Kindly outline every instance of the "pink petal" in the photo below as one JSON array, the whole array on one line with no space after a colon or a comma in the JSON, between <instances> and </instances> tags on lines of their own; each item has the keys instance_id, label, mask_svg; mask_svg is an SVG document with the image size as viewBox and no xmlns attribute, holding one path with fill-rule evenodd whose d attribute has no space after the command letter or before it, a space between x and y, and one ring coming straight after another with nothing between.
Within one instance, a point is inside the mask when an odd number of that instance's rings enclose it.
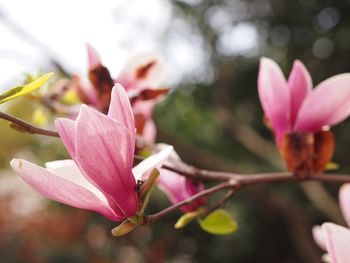
<instances>
[{"instance_id":1,"label":"pink petal","mask_svg":"<svg viewBox=\"0 0 350 263\"><path fill-rule=\"evenodd\" d=\"M105 195L99 190L89 181L86 178L81 172L79 168L76 163L72 160L59 160L45 163L47 170L52 172L57 175L67 180L83 187L91 192L101 200L108 204L108 206L112 208L121 218L125 218L124 217L118 206L114 202L109 195Z\"/></svg>"},{"instance_id":2,"label":"pink petal","mask_svg":"<svg viewBox=\"0 0 350 263\"><path fill-rule=\"evenodd\" d=\"M90 45L91 44L86 44L88 59L88 66L89 70L91 70L98 66L102 64L101 61L100 55L98 53L95 48Z\"/></svg>"},{"instance_id":3,"label":"pink petal","mask_svg":"<svg viewBox=\"0 0 350 263\"><path fill-rule=\"evenodd\" d=\"M169 146L167 147L156 154L153 155L145 159L132 169L133 174L136 180L147 180L149 173L154 168L160 168L172 152L173 150L173 146Z\"/></svg>"},{"instance_id":4,"label":"pink petal","mask_svg":"<svg viewBox=\"0 0 350 263\"><path fill-rule=\"evenodd\" d=\"M350 258L350 251L349 247L350 243L350 230L341 226L331 223L325 223L322 225L323 231L324 229L327 250L330 256L332 263L348 263Z\"/></svg>"},{"instance_id":5,"label":"pink petal","mask_svg":"<svg viewBox=\"0 0 350 263\"><path fill-rule=\"evenodd\" d=\"M171 203L175 204L184 200L185 200L198 193L199 191L204 190L204 185L202 184L195 185L191 180L174 172L164 169L160 169L160 176L158 180L158 186L167 196L171 202ZM184 212L190 212L196 210L200 206L204 204L205 200L203 199L199 199L190 204L182 206L181 209Z\"/></svg>"},{"instance_id":6,"label":"pink petal","mask_svg":"<svg viewBox=\"0 0 350 263\"><path fill-rule=\"evenodd\" d=\"M83 92L86 97L86 102L83 102L89 105L92 105L97 106L98 104L98 100L95 89L89 84L82 83L80 86L81 89L80 92Z\"/></svg>"},{"instance_id":7,"label":"pink petal","mask_svg":"<svg viewBox=\"0 0 350 263\"><path fill-rule=\"evenodd\" d=\"M334 125L342 121L347 118L350 112L350 73L345 73L329 78L318 85L313 92L306 97L301 107L296 121L294 130L299 131L317 131L321 130L323 126Z\"/></svg>"},{"instance_id":8,"label":"pink petal","mask_svg":"<svg viewBox=\"0 0 350 263\"><path fill-rule=\"evenodd\" d=\"M156 101L157 100L150 100L146 101L137 101L134 103L133 103L132 107L134 114L141 114L147 117L147 118L151 118L152 116L153 111Z\"/></svg>"},{"instance_id":9,"label":"pink petal","mask_svg":"<svg viewBox=\"0 0 350 263\"><path fill-rule=\"evenodd\" d=\"M65 118L57 118L55 121L55 127L68 152L72 158L75 158L75 144L74 140L75 136L75 121Z\"/></svg>"},{"instance_id":10,"label":"pink petal","mask_svg":"<svg viewBox=\"0 0 350 263\"><path fill-rule=\"evenodd\" d=\"M107 201L106 197L104 196L100 190L99 190L85 178L76 164L73 160L61 160L53 161L45 163L46 169L56 174L65 179L83 187L96 195L99 199Z\"/></svg>"},{"instance_id":11,"label":"pink petal","mask_svg":"<svg viewBox=\"0 0 350 263\"><path fill-rule=\"evenodd\" d=\"M297 117L298 112L306 96L311 92L312 88L312 80L309 73L301 61L297 60L293 63L293 67L288 79L288 85L290 90L291 98L290 96L291 102L291 120L293 125Z\"/></svg>"},{"instance_id":12,"label":"pink petal","mask_svg":"<svg viewBox=\"0 0 350 263\"><path fill-rule=\"evenodd\" d=\"M148 119L145 124L142 136L146 142L154 144L156 140L157 134L157 128L153 120L152 119Z\"/></svg>"},{"instance_id":13,"label":"pink petal","mask_svg":"<svg viewBox=\"0 0 350 263\"><path fill-rule=\"evenodd\" d=\"M185 177L181 176L180 176L176 173L165 169L160 169L160 176L158 180L158 186L167 196L171 202L171 203L175 204L179 202L188 198L188 196L185 190Z\"/></svg>"},{"instance_id":14,"label":"pink petal","mask_svg":"<svg viewBox=\"0 0 350 263\"><path fill-rule=\"evenodd\" d=\"M341 186L339 193L339 201L340 205L344 218L348 225L349 227L350 225L350 184L343 184L345 185Z\"/></svg>"},{"instance_id":15,"label":"pink petal","mask_svg":"<svg viewBox=\"0 0 350 263\"><path fill-rule=\"evenodd\" d=\"M193 180L186 180L185 188L187 193L191 196L199 192L204 190L205 188L203 184L198 182L198 184L195 184L191 181Z\"/></svg>"},{"instance_id":16,"label":"pink petal","mask_svg":"<svg viewBox=\"0 0 350 263\"><path fill-rule=\"evenodd\" d=\"M114 221L118 221L124 218L120 214L116 214L110 206L107 203L105 198L101 199L88 189L81 185L74 182L76 180L68 180L57 174L48 171L32 163L25 161L26 160L13 159L10 163L12 167L30 186L49 199L74 207L95 211L103 215L107 218Z\"/></svg>"},{"instance_id":17,"label":"pink petal","mask_svg":"<svg viewBox=\"0 0 350 263\"><path fill-rule=\"evenodd\" d=\"M125 126L125 127L129 132L129 133L132 137L132 141L135 142L135 126L134 117L130 103L129 98L126 92L122 86L118 84L113 87L111 97L111 101L109 109L108 114L109 117L118 121Z\"/></svg>"},{"instance_id":18,"label":"pink petal","mask_svg":"<svg viewBox=\"0 0 350 263\"><path fill-rule=\"evenodd\" d=\"M124 67L118 77L116 81L121 83L125 88L127 90L134 89L138 89L148 87L155 87L159 85L163 79L163 70L164 72L163 66L156 54L151 52L147 52L149 53L144 53L130 58L126 63ZM154 61L154 65L150 68L145 77L141 79L136 76L137 69L145 66Z\"/></svg>"},{"instance_id":19,"label":"pink petal","mask_svg":"<svg viewBox=\"0 0 350 263\"><path fill-rule=\"evenodd\" d=\"M80 168L88 180L94 184L101 192L109 194L124 214L126 218L135 215L138 208L138 197L135 189L136 183L131 171L134 151L132 137L126 129L118 122L110 118L103 114L83 105L77 119L75 134L76 134L76 160Z\"/></svg>"},{"instance_id":20,"label":"pink petal","mask_svg":"<svg viewBox=\"0 0 350 263\"><path fill-rule=\"evenodd\" d=\"M269 120L276 134L278 141L285 131L290 131L291 127L290 110L290 91L284 76L281 70L277 64L273 60L266 58L262 58L260 62L260 66L258 80L258 90L261 103L266 116Z\"/></svg>"},{"instance_id":21,"label":"pink petal","mask_svg":"<svg viewBox=\"0 0 350 263\"><path fill-rule=\"evenodd\" d=\"M324 250L326 250L325 239L325 235L321 226L317 225L312 228L312 234L315 242L316 242L318 246Z\"/></svg>"}]
</instances>

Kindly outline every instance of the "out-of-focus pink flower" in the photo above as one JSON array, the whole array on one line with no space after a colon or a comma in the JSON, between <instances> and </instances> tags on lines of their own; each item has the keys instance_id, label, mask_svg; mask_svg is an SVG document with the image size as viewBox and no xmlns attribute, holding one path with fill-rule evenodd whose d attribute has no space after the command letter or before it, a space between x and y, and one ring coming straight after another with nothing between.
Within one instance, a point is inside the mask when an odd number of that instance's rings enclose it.
<instances>
[{"instance_id":1,"label":"out-of-focus pink flower","mask_svg":"<svg viewBox=\"0 0 350 263\"><path fill-rule=\"evenodd\" d=\"M294 62L292 70L287 81L278 65L273 60L266 58L261 58L258 80L258 90L261 103L266 116L276 136L277 141L280 142L283 134L294 131L299 132L316 132L321 130L326 126L332 126L344 120L350 113L350 74L346 73L334 76L322 82L313 90L312 80L309 73L301 61L297 60Z\"/></svg>"},{"instance_id":2,"label":"out-of-focus pink flower","mask_svg":"<svg viewBox=\"0 0 350 263\"><path fill-rule=\"evenodd\" d=\"M325 223L320 226L315 226L312 231L314 239L319 246L323 249L327 251L329 256L332 263L345 263L349 262L350 256L349 243L350 245L350 229L331 223ZM342 210L344 217L348 225L350 226L350 184L346 184L341 187L339 194L339 198L340 206Z\"/></svg>"},{"instance_id":3,"label":"out-of-focus pink flower","mask_svg":"<svg viewBox=\"0 0 350 263\"><path fill-rule=\"evenodd\" d=\"M138 90L146 88L155 88L159 86L163 80L163 66L161 62L156 54L151 52L145 52L132 57L126 62L123 68L118 76L115 80L115 82L121 83L127 91L134 89Z\"/></svg>"},{"instance_id":4,"label":"out-of-focus pink flower","mask_svg":"<svg viewBox=\"0 0 350 263\"><path fill-rule=\"evenodd\" d=\"M167 196L171 203L175 204L187 199L191 197L201 191L205 189L203 182L195 182L190 179L173 172L166 169L160 169L160 175L157 182L158 186ZM185 205L180 208L182 212L188 212L195 211L199 207L205 205L205 198L200 198L188 205ZM168 160L163 164L170 166L176 167L176 163L180 161L179 157L173 149Z\"/></svg>"},{"instance_id":5,"label":"out-of-focus pink flower","mask_svg":"<svg viewBox=\"0 0 350 263\"><path fill-rule=\"evenodd\" d=\"M334 142L333 135L327 128L344 120L350 113L350 74L348 73L337 75L326 80L321 83L313 90L311 77L304 65L298 60L294 62L293 67L287 81L279 67L273 60L266 58L261 58L258 80L258 90L260 99L268 124L272 129L275 135L276 141L282 156L286 163L288 170L292 172L299 177L304 177L314 173L322 172L327 164L332 158L334 150Z\"/></svg>"},{"instance_id":6,"label":"out-of-focus pink flower","mask_svg":"<svg viewBox=\"0 0 350 263\"><path fill-rule=\"evenodd\" d=\"M56 128L66 148L73 160L64 160L51 162L46 164L46 169L24 160L15 159L11 161L11 166L29 185L48 198L67 205L99 212L107 218L113 221L119 221L135 215L140 207L140 198L136 183L141 177L146 179L150 171L155 167L160 165L170 154L172 147L165 149L157 154L150 157L142 162L134 168L132 168L134 156L135 142L135 128L134 119L127 92L118 84L112 91L112 99L107 116L85 105L81 106L79 114L75 121L64 118L57 119L55 123Z\"/></svg>"},{"instance_id":7,"label":"out-of-focus pink flower","mask_svg":"<svg viewBox=\"0 0 350 263\"><path fill-rule=\"evenodd\" d=\"M93 69L102 64L102 61L99 54L95 48L89 44L86 44L87 54L88 63L88 67L89 69Z\"/></svg>"},{"instance_id":8,"label":"out-of-focus pink flower","mask_svg":"<svg viewBox=\"0 0 350 263\"><path fill-rule=\"evenodd\" d=\"M129 96L132 100L132 108L134 112L137 131L137 134L142 135L147 142L154 143L156 135L156 127L152 118L153 109L156 102L155 98L167 92L167 89L158 89L159 85L163 79L163 67L158 57L153 53L148 53L140 54L128 60L118 76L113 80L109 73L108 69L103 66L100 56L96 50L91 46L87 45L89 72L89 77L93 87L85 86L79 88L82 97L85 101L89 101L103 112L108 109L110 97L110 92L109 87L116 83L120 83L126 90ZM91 93L96 92L95 99L92 98Z\"/></svg>"}]
</instances>

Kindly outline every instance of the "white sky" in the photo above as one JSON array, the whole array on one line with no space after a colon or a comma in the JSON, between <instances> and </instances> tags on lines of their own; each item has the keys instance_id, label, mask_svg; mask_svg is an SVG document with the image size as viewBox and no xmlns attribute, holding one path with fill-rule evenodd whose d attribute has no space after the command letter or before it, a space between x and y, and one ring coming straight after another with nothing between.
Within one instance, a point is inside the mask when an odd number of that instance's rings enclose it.
<instances>
[{"instance_id":1,"label":"white sky","mask_svg":"<svg viewBox=\"0 0 350 263\"><path fill-rule=\"evenodd\" d=\"M95 46L100 53L104 63L111 69L113 73L117 74L127 57L138 51L155 50L159 49L158 38L167 28L171 15L171 7L167 0L154 0L150 1L136 0L107 0L71 1L65 0L55 1L33 0L28 1L14 0L3 0L0 4L0 9L13 21L46 45L65 67L75 72L84 74L86 70L86 56L85 43L87 42ZM24 71L35 72L41 64L42 59L46 56L45 50L36 48L26 43L7 27L0 17L0 84L15 79Z\"/></svg>"},{"instance_id":2,"label":"white sky","mask_svg":"<svg viewBox=\"0 0 350 263\"><path fill-rule=\"evenodd\" d=\"M212 74L202 66L207 65L208 57L203 40L194 28L175 17L172 9L171 0L91 0L87 1L75 0L0 0L0 11L30 34L44 44L61 64L70 71L85 76L87 66L85 44L90 43L98 50L104 63L115 77L128 57L142 51L154 51L160 55L165 63L165 80L164 85L171 85L177 82L185 76L189 81L210 80ZM21 82L24 73L35 73L40 69L45 70L43 61L47 61L47 50L31 44L18 36L5 22L0 15L0 90L6 89ZM224 14L220 12L206 12L211 25L222 34L218 47L219 52L225 55L235 55L240 54L249 56L254 55L258 52L258 33L253 24L245 23L231 24L228 19L232 18L233 14ZM193 4L201 0L182 0ZM164 35L171 37L165 41ZM173 31L169 31L170 23ZM237 4L241 2L232 1Z\"/></svg>"}]
</instances>

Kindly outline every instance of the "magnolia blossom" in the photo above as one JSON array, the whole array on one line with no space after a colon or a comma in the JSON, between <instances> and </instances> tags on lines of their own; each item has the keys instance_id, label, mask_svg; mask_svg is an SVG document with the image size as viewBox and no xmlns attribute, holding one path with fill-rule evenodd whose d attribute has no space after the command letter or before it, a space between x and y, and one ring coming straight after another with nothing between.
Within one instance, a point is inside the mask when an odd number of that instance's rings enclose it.
<instances>
[{"instance_id":1,"label":"magnolia blossom","mask_svg":"<svg viewBox=\"0 0 350 263\"><path fill-rule=\"evenodd\" d=\"M315 226L313 229L313 235L316 242L320 247L328 252L328 257L331 263L348 263L350 259L350 251L349 247L350 241L350 229L331 223L325 223L320 226ZM345 220L350 227L350 184L346 184L341 187L339 194L339 201Z\"/></svg>"},{"instance_id":2,"label":"magnolia blossom","mask_svg":"<svg viewBox=\"0 0 350 263\"><path fill-rule=\"evenodd\" d=\"M136 97L144 91L147 90L157 90L157 88L163 79L163 68L161 62L154 53L146 53L138 55L129 59L126 63L118 76L114 80L110 75L108 69L103 66L100 56L96 50L91 46L87 45L89 72L89 77L93 85L93 88L84 88L83 97L88 98L88 102L96 106L102 111L106 111L108 107L110 96L109 87L113 85L114 82L120 83L128 93L129 97ZM133 112L134 110L137 133L141 135L149 142L154 142L156 135L156 128L152 116L154 106L156 102L155 98L167 91L160 88L158 91L151 95L146 100L142 99L136 99L132 104ZM96 96L91 96L94 90Z\"/></svg>"},{"instance_id":3,"label":"magnolia blossom","mask_svg":"<svg viewBox=\"0 0 350 263\"><path fill-rule=\"evenodd\" d=\"M46 163L46 169L24 160L15 159L11 161L11 166L26 182L43 195L52 200L75 207L95 211L113 221L119 221L135 215L140 207L140 198L136 181L142 178L146 179L150 171L161 164L170 154L173 147L169 147L145 160L133 168L134 151L135 147L135 128L134 119L128 96L121 86L117 84L112 91L112 98L107 116L85 105L81 106L78 116L75 121L64 118L57 119L55 123L56 128L72 160L63 160Z\"/></svg>"},{"instance_id":4,"label":"magnolia blossom","mask_svg":"<svg viewBox=\"0 0 350 263\"><path fill-rule=\"evenodd\" d=\"M270 59L261 58L258 80L258 90L260 99L268 124L272 129L275 135L276 142L289 171L293 172L297 177L304 178L313 173L318 173L323 171L328 163L332 158L335 146L333 135L328 126L334 125L344 120L350 114L350 73L337 75L326 80L317 85L316 89L312 89L312 81L310 76L303 64L299 61L295 61L291 72L287 81L281 70L275 62Z\"/></svg>"},{"instance_id":5,"label":"magnolia blossom","mask_svg":"<svg viewBox=\"0 0 350 263\"><path fill-rule=\"evenodd\" d=\"M201 191L204 190L204 184L201 182L195 182L190 179L180 175L176 173L166 169L160 169L160 176L158 180L158 186L167 196L171 202L171 203L175 204L187 199ZM180 209L184 212L188 212L195 211L199 207L205 205L205 198L200 198L195 201L187 205L182 206ZM176 163L179 163L180 158L173 149L169 157L165 164L171 166L176 166Z\"/></svg>"},{"instance_id":6,"label":"magnolia blossom","mask_svg":"<svg viewBox=\"0 0 350 263\"><path fill-rule=\"evenodd\" d=\"M163 68L161 63L157 55L151 52L143 53L130 58L125 64L118 76L114 78L114 82L120 83L124 87L126 91L135 90L139 90L145 88L155 87L159 86L163 79ZM99 66L103 65L101 58L99 54L95 48L88 44L87 46L88 62L88 67L90 71Z\"/></svg>"},{"instance_id":7,"label":"magnolia blossom","mask_svg":"<svg viewBox=\"0 0 350 263\"><path fill-rule=\"evenodd\" d=\"M316 132L321 130L325 127L334 125L344 120L350 114L350 74L346 73L334 76L322 82L313 90L312 80L309 73L301 61L296 60L287 81L285 78L282 71L276 63L270 59L266 58L261 58L258 80L258 90L261 103L265 114L276 136L278 143L282 138L283 134L291 132Z\"/></svg>"}]
</instances>

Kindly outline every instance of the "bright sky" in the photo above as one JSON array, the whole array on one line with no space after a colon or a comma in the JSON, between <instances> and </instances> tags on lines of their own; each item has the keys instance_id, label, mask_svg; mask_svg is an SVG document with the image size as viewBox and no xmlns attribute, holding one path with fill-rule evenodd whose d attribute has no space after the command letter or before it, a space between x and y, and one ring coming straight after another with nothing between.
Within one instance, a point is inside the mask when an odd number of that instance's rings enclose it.
<instances>
[{"instance_id":1,"label":"bright sky","mask_svg":"<svg viewBox=\"0 0 350 263\"><path fill-rule=\"evenodd\" d=\"M0 18L0 90L6 89L13 85L20 83L23 78L23 73L34 73L43 68L48 57L47 50L64 66L71 72L85 75L86 71L86 56L85 43L91 43L100 53L103 61L115 77L128 57L142 51L154 51L159 53L165 63L165 85L171 85L177 82L186 75L190 75L189 80L196 81L196 76L192 73L197 71L197 76L203 80L211 77L208 71L203 72L203 65L207 65L208 56L202 39L191 26L174 16L170 0L95 0L83 1L62 0L58 1L36 0L25 1L21 0L0 0L0 12L4 13L8 19ZM228 21L234 15L223 10L208 10L206 15L214 29L219 31L222 35L218 44L218 51L227 56L240 54L248 56L256 55L259 41L257 31L253 24L245 23L232 24ZM8 20L13 21L45 46L33 45L19 36L8 24ZM181 0L192 4L201 0ZM240 1L233 0L238 5ZM172 31L168 31L171 24ZM164 35L169 37L166 41Z\"/></svg>"},{"instance_id":2,"label":"bright sky","mask_svg":"<svg viewBox=\"0 0 350 263\"><path fill-rule=\"evenodd\" d=\"M86 59L85 42L92 43L100 53L105 64L116 74L119 70L128 56L138 51L155 50L159 48L158 39L167 27L171 16L171 7L168 1L162 0L145 1L141 0L109 0L71 1L65 0L55 1L33 0L29 1L13 0L3 0L0 4L0 9L6 16L47 46L63 65L74 72L85 73L86 69ZM4 20L0 18L0 70L1 74L0 83L16 79L21 72L35 72L42 64L42 59L46 57L45 51L27 43L5 24Z\"/></svg>"}]
</instances>

